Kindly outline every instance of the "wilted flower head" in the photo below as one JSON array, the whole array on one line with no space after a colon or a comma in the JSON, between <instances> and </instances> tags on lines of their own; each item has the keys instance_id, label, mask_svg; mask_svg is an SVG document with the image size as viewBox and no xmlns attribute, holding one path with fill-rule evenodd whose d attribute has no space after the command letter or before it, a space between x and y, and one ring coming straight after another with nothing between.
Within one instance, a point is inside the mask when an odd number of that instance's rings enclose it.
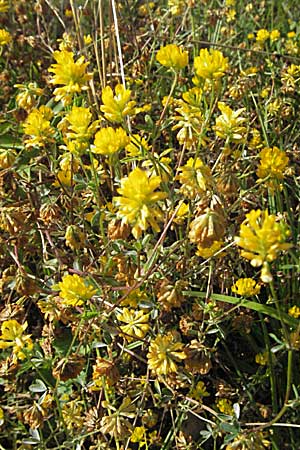
<instances>
[{"instance_id":1,"label":"wilted flower head","mask_svg":"<svg viewBox=\"0 0 300 450\"><path fill-rule=\"evenodd\" d=\"M255 280L251 278L242 278L238 280L237 280L235 284L231 287L232 292L236 293L244 297L248 297L256 295L260 293L261 288L259 284L257 284Z\"/></svg>"},{"instance_id":2,"label":"wilted flower head","mask_svg":"<svg viewBox=\"0 0 300 450\"><path fill-rule=\"evenodd\" d=\"M204 194L212 185L212 177L210 169L200 158L190 158L185 165L179 168L179 174L177 178L181 184L181 190L185 196L194 199L197 194Z\"/></svg>"},{"instance_id":3,"label":"wilted flower head","mask_svg":"<svg viewBox=\"0 0 300 450\"><path fill-rule=\"evenodd\" d=\"M141 310L137 310L125 308L123 308L122 312L117 314L116 316L119 321L124 323L127 325L121 325L120 328L124 333L130 337L138 339L143 339L148 331L150 327L149 323L149 314L148 314Z\"/></svg>"},{"instance_id":4,"label":"wilted flower head","mask_svg":"<svg viewBox=\"0 0 300 450\"><path fill-rule=\"evenodd\" d=\"M169 44L164 47L161 47L156 56L157 61L162 65L166 67L171 68L177 71L187 66L188 62L188 52L183 50L175 44Z\"/></svg>"},{"instance_id":5,"label":"wilted flower head","mask_svg":"<svg viewBox=\"0 0 300 450\"><path fill-rule=\"evenodd\" d=\"M63 85L63 87L56 88L54 92L56 102L62 100L62 104L69 105L75 93L79 93L83 90L86 90L88 81L92 78L92 74L85 72L89 62L84 63L84 56L81 56L78 60L74 62L74 53L63 49L62 51L54 51L53 56L57 63L56 64L52 64L48 71L54 74L54 75L49 82L55 85Z\"/></svg>"},{"instance_id":6,"label":"wilted flower head","mask_svg":"<svg viewBox=\"0 0 300 450\"><path fill-rule=\"evenodd\" d=\"M95 136L94 145L92 148L92 152L98 154L109 156L121 150L127 146L130 142L130 139L125 130L120 127L115 130L111 127L106 127L108 128L103 128L98 131Z\"/></svg>"},{"instance_id":7,"label":"wilted flower head","mask_svg":"<svg viewBox=\"0 0 300 450\"><path fill-rule=\"evenodd\" d=\"M201 49L199 56L195 57L194 64L196 76L205 80L217 80L222 77L229 68L228 59L223 56L222 52L212 49Z\"/></svg>"},{"instance_id":8,"label":"wilted flower head","mask_svg":"<svg viewBox=\"0 0 300 450\"><path fill-rule=\"evenodd\" d=\"M57 286L60 290L59 295L62 300L62 304L69 306L78 306L82 305L86 301L90 299L97 292L92 286L85 282L84 278L83 278L76 274L72 275L66 275L63 277L61 282L59 282Z\"/></svg>"},{"instance_id":9,"label":"wilted flower head","mask_svg":"<svg viewBox=\"0 0 300 450\"><path fill-rule=\"evenodd\" d=\"M244 139L247 128L241 125L245 123L246 118L240 116L241 113L245 111L245 108L241 108L234 112L229 106L222 102L218 102L218 107L222 114L216 118L216 123L214 127L213 127L218 137L225 139L228 141L236 143L242 142Z\"/></svg>"},{"instance_id":10,"label":"wilted flower head","mask_svg":"<svg viewBox=\"0 0 300 450\"><path fill-rule=\"evenodd\" d=\"M125 88L122 84L118 84L115 88L115 96L110 86L106 86L102 91L102 100L103 104L100 109L104 114L105 118L111 122L122 123L125 117L131 115L135 115L135 109L136 101L130 101L131 91Z\"/></svg>"},{"instance_id":11,"label":"wilted flower head","mask_svg":"<svg viewBox=\"0 0 300 450\"><path fill-rule=\"evenodd\" d=\"M176 362L186 359L186 355L183 349L184 344L180 342L174 340L174 336L170 333L163 336L157 335L155 339L151 341L148 354L147 355L149 368L157 375L167 375L173 372L177 372L178 368Z\"/></svg>"},{"instance_id":12,"label":"wilted flower head","mask_svg":"<svg viewBox=\"0 0 300 450\"><path fill-rule=\"evenodd\" d=\"M267 210L263 211L259 210L252 210L247 214L245 219L240 228L240 234L234 238L238 246L242 248L241 255L242 256L250 261L252 266L257 267L263 266L261 277L262 281L267 282L271 281L272 277L268 269L268 263L273 261L278 257L280 252L290 248L292 244L284 243L289 234L289 231L283 222L278 222L275 215L269 215Z\"/></svg>"},{"instance_id":13,"label":"wilted flower head","mask_svg":"<svg viewBox=\"0 0 300 450\"><path fill-rule=\"evenodd\" d=\"M162 221L162 212L156 204L159 200L166 198L167 194L163 192L155 192L161 182L161 177L152 175L153 176L148 177L147 173L139 168L136 168L130 173L128 177L121 179L121 187L117 191L122 195L118 197L114 197L114 202L118 209L117 215L125 223L127 223L133 226L132 233L137 240L143 231L147 229L150 225L155 231L159 231L158 221Z\"/></svg>"}]
</instances>

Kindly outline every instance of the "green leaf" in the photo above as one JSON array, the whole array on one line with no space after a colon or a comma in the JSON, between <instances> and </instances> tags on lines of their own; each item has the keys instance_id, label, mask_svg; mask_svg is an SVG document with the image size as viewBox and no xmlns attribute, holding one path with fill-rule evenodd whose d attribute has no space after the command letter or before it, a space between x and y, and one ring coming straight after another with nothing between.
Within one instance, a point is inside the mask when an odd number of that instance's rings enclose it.
<instances>
[{"instance_id":1,"label":"green leaf","mask_svg":"<svg viewBox=\"0 0 300 450\"><path fill-rule=\"evenodd\" d=\"M276 319L280 320L278 311L274 308L255 302L235 297L222 294L212 294L208 297L216 301L224 302L243 307L247 308ZM296 327L299 326L299 320L296 319L290 316L286 313L282 311L281 313L282 319L285 323L294 328L298 328ZM185 291L184 294L185 296L201 298L206 298L207 294L206 292L189 291Z\"/></svg>"}]
</instances>

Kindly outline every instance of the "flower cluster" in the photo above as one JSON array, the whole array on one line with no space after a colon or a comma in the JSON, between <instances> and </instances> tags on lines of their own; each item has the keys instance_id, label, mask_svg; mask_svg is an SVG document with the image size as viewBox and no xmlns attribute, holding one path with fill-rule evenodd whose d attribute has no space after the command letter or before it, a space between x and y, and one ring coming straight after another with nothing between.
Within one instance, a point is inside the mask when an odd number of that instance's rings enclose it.
<instances>
[{"instance_id":1,"label":"flower cluster","mask_svg":"<svg viewBox=\"0 0 300 450\"><path fill-rule=\"evenodd\" d=\"M280 252L290 248L291 244L284 242L290 233L283 222L279 222L275 215L269 215L268 211L252 210L247 214L245 219L240 228L240 232L239 236L235 237L235 241L240 248L241 246L241 256L249 260L250 260L252 267L258 267L263 266L261 274L262 281L267 283L273 280L270 272L268 263L274 261L278 256Z\"/></svg>"}]
</instances>

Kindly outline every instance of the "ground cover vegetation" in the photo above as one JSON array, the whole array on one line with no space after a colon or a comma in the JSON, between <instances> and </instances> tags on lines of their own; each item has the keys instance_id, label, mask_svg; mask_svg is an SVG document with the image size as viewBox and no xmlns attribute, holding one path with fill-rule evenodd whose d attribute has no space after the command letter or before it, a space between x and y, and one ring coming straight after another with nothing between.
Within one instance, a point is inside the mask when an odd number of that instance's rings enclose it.
<instances>
[{"instance_id":1,"label":"ground cover vegetation","mask_svg":"<svg viewBox=\"0 0 300 450\"><path fill-rule=\"evenodd\" d=\"M299 209L300 187L299 166L300 8L294 0L157 0L153 1L117 0L0 0L0 82L1 98L0 129L0 292L0 450L22 449L213 450L300 449L300 386Z\"/></svg>"}]
</instances>

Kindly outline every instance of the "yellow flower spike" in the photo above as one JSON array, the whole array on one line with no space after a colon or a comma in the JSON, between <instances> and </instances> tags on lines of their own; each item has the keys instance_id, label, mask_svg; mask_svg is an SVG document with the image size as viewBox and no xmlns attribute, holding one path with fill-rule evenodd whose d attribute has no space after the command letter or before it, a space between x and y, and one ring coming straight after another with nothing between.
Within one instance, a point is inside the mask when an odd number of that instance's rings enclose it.
<instances>
[{"instance_id":1,"label":"yellow flower spike","mask_svg":"<svg viewBox=\"0 0 300 450\"><path fill-rule=\"evenodd\" d=\"M260 285L258 285L254 279L250 278L242 278L238 280L237 280L235 284L231 287L232 292L236 293L244 297L250 297L259 294L261 289Z\"/></svg>"},{"instance_id":2,"label":"yellow flower spike","mask_svg":"<svg viewBox=\"0 0 300 450\"><path fill-rule=\"evenodd\" d=\"M205 80L217 80L225 75L225 72L229 69L228 59L223 56L222 52L212 49L201 49L198 57L195 57L194 64L196 76L201 78Z\"/></svg>"},{"instance_id":3,"label":"yellow flower spike","mask_svg":"<svg viewBox=\"0 0 300 450\"><path fill-rule=\"evenodd\" d=\"M169 44L164 47L161 47L156 56L156 60L162 65L168 68L172 68L173 70L178 71L182 69L188 65L188 52L183 50L175 44Z\"/></svg>"},{"instance_id":4,"label":"yellow flower spike","mask_svg":"<svg viewBox=\"0 0 300 450\"><path fill-rule=\"evenodd\" d=\"M216 118L216 123L214 127L213 127L218 137L225 139L232 142L237 143L244 141L246 131L247 131L246 127L241 125L245 123L246 118L240 116L241 113L245 111L245 108L241 108L234 112L229 106L222 102L218 102L218 107L222 114Z\"/></svg>"},{"instance_id":5,"label":"yellow flower spike","mask_svg":"<svg viewBox=\"0 0 300 450\"><path fill-rule=\"evenodd\" d=\"M151 341L148 354L147 353L148 363L149 369L157 375L167 375L174 372L177 372L178 368L176 362L186 359L186 355L183 350L184 344L180 342L175 342L173 337L171 333L166 334L168 335L162 336L158 335L155 339Z\"/></svg>"},{"instance_id":6,"label":"yellow flower spike","mask_svg":"<svg viewBox=\"0 0 300 450\"><path fill-rule=\"evenodd\" d=\"M96 291L92 286L87 284L83 278L76 274L72 275L65 275L55 288L57 287L60 290L59 295L62 300L62 304L69 306L78 306L82 305L86 301L90 300L93 295L95 295Z\"/></svg>"},{"instance_id":7,"label":"yellow flower spike","mask_svg":"<svg viewBox=\"0 0 300 450\"><path fill-rule=\"evenodd\" d=\"M123 223L129 223L132 227L132 233L137 240L145 230L150 226L157 232L161 229L160 228L157 221L162 221L163 217L162 211L156 205L157 202L167 197L166 192L155 192L161 182L161 178L158 176L154 176L148 177L147 173L139 168L136 168L130 173L128 177L121 179L121 188L117 189L120 196L113 199L115 206L118 208L117 217L122 219Z\"/></svg>"},{"instance_id":8,"label":"yellow flower spike","mask_svg":"<svg viewBox=\"0 0 300 450\"><path fill-rule=\"evenodd\" d=\"M130 101L131 91L127 89L122 85L118 84L115 88L115 96L110 86L105 87L102 92L102 100L103 104L100 108L104 114L105 118L111 122L119 123L123 123L125 116L131 116L135 114L135 109L136 101Z\"/></svg>"},{"instance_id":9,"label":"yellow flower spike","mask_svg":"<svg viewBox=\"0 0 300 450\"><path fill-rule=\"evenodd\" d=\"M19 323L13 319L12 320L4 321L1 326L0 345L0 349L4 349L12 347L13 355L13 362L16 363L18 359L23 360L26 356L24 350L28 351L32 350L33 344L30 335L23 335L28 325L26 321L23 325Z\"/></svg>"},{"instance_id":10,"label":"yellow flower spike","mask_svg":"<svg viewBox=\"0 0 300 450\"><path fill-rule=\"evenodd\" d=\"M120 127L115 130L111 127L106 127L108 128L103 128L98 131L95 136L94 145L92 148L92 152L97 154L101 154L107 156L113 155L124 148L130 143L130 139L125 130Z\"/></svg>"},{"instance_id":11,"label":"yellow flower spike","mask_svg":"<svg viewBox=\"0 0 300 450\"><path fill-rule=\"evenodd\" d=\"M240 228L240 235L235 237L235 241L240 248L241 246L241 256L249 260L252 266L257 267L263 266L262 269L261 278L263 282L267 283L272 281L272 275L271 275L268 263L273 261L279 256L280 252L289 249L292 245L284 242L288 236L289 232L283 222L278 222L275 215L269 215L268 211L252 210L247 214L245 219Z\"/></svg>"},{"instance_id":12,"label":"yellow flower spike","mask_svg":"<svg viewBox=\"0 0 300 450\"><path fill-rule=\"evenodd\" d=\"M124 307L121 313L116 314L117 319L121 322L127 323L124 325L119 326L123 332L127 335L133 338L139 339L143 339L148 331L150 327L149 323L149 314L145 314L145 312L141 310L136 310L125 308Z\"/></svg>"},{"instance_id":13,"label":"yellow flower spike","mask_svg":"<svg viewBox=\"0 0 300 450\"><path fill-rule=\"evenodd\" d=\"M89 63L84 61L84 56L82 56L76 61L74 61L74 53L63 49L62 51L55 51L53 54L54 59L56 60L56 64L52 64L48 71L55 75L50 79L50 83L57 85L62 85L64 87L56 88L54 92L56 102L61 100L64 105L70 104L75 93L79 93L83 90L89 89L87 85L92 76L91 72L87 74L86 69Z\"/></svg>"}]
</instances>

